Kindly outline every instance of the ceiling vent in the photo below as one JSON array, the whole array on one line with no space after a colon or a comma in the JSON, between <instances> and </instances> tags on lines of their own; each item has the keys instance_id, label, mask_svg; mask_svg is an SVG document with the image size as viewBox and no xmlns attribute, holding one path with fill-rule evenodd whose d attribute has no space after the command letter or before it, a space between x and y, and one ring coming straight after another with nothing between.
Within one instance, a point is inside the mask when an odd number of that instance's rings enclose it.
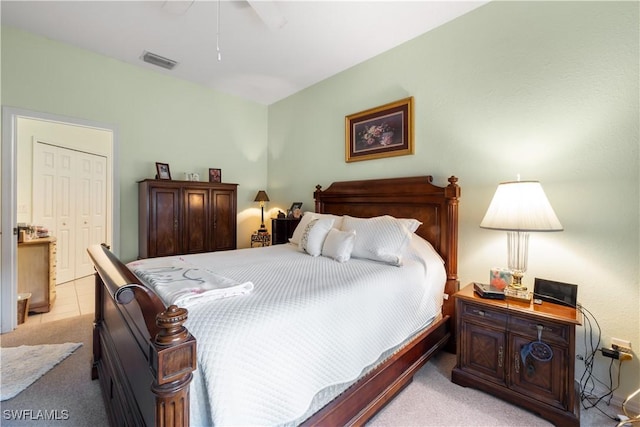
<instances>
[{"instance_id":1,"label":"ceiling vent","mask_svg":"<svg viewBox=\"0 0 640 427\"><path fill-rule=\"evenodd\" d=\"M143 61L163 68L171 70L177 65L176 61L166 58L150 52L144 51L142 57Z\"/></svg>"}]
</instances>

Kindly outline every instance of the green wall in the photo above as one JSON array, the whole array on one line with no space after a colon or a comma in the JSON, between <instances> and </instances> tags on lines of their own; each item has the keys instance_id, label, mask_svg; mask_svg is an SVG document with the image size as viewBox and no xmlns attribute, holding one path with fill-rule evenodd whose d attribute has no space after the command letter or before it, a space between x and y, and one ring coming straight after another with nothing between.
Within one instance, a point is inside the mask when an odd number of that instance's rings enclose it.
<instances>
[{"instance_id":1,"label":"green wall","mask_svg":"<svg viewBox=\"0 0 640 427\"><path fill-rule=\"evenodd\" d=\"M279 102L269 107L269 195L276 201L302 200L308 209L313 209L312 191L317 183L326 186L336 180L432 174L437 185L445 185L447 176L458 175L462 189L459 243L459 273L462 284L488 279L490 267L506 266L506 234L478 228L498 183L521 178L540 180L565 230L561 233L537 233L530 237L529 269L524 280L530 286L537 277L579 284L578 298L596 317L603 329L603 345L609 345L609 337L628 339L640 347L640 241L639 80L639 13L638 2L492 2L394 49ZM344 116L407 97L415 97L415 155L350 163L344 161ZM624 397L640 384L640 356L623 366L623 383L618 393ZM608 359L597 356L596 370L602 380L608 378ZM578 376L585 366L577 361Z\"/></svg>"},{"instance_id":2,"label":"green wall","mask_svg":"<svg viewBox=\"0 0 640 427\"><path fill-rule=\"evenodd\" d=\"M267 186L267 107L235 97L215 92L207 88L133 66L83 50L10 28L2 28L2 105L88 120L113 125L117 128L120 190L120 256L127 260L135 259L138 253L137 232L137 181L155 176L155 161L169 163L173 179L183 179L184 172L197 172L203 180L208 179L208 167L222 168L223 182L239 183L238 202L239 217L238 246L248 247L250 232L259 227L259 215L253 199L257 191Z\"/></svg>"}]
</instances>

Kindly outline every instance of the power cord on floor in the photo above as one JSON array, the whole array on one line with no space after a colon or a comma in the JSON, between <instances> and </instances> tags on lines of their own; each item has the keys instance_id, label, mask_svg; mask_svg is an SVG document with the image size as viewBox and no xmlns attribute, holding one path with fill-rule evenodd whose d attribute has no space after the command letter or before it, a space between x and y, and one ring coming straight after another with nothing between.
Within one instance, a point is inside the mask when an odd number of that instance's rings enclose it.
<instances>
[{"instance_id":1,"label":"power cord on floor","mask_svg":"<svg viewBox=\"0 0 640 427\"><path fill-rule=\"evenodd\" d=\"M585 364L585 370L580 379L580 398L582 407L587 410L591 408L595 408L613 421L619 421L618 416L612 416L596 405L602 402L609 406L615 390L617 390L620 384L620 379L621 363L619 362L618 367L617 384L613 388L613 376L612 371L614 363L614 359L612 359L609 367L609 385L595 377L593 373L593 366L595 361L595 357L600 348L601 336L601 329L594 315L582 305L575 307L582 313L584 321L584 333L585 355L582 357ZM607 392L599 396L594 394L597 383L607 388ZM597 337L594 337L592 322L594 323L597 329Z\"/></svg>"}]
</instances>

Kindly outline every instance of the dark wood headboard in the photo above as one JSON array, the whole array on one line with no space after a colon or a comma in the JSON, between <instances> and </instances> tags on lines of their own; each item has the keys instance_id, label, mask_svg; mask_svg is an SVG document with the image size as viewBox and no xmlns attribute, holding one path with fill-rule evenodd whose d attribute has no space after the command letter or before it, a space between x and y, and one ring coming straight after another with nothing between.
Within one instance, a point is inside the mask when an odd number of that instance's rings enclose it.
<instances>
[{"instance_id":1,"label":"dark wood headboard","mask_svg":"<svg viewBox=\"0 0 640 427\"><path fill-rule=\"evenodd\" d=\"M383 215L389 215L399 218L414 218L422 222L416 233L431 243L445 261L447 276L446 294L451 295L458 290L457 264L458 216L458 203L461 191L455 176L448 178L449 185L441 188L432 184L432 176L412 177L335 182L324 190L318 185L314 194L316 212L359 217L373 217ZM452 300L445 302L444 314L453 314Z\"/></svg>"}]
</instances>

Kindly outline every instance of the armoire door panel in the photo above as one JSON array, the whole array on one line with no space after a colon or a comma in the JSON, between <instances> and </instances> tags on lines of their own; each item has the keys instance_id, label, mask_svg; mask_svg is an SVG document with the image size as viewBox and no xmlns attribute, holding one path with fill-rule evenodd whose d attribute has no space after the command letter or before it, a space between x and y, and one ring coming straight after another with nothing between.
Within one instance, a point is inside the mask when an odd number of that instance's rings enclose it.
<instances>
[{"instance_id":1,"label":"armoire door panel","mask_svg":"<svg viewBox=\"0 0 640 427\"><path fill-rule=\"evenodd\" d=\"M220 190L213 190L214 208L212 246L212 250L230 250L236 248L236 207L235 192Z\"/></svg>"},{"instance_id":2,"label":"armoire door panel","mask_svg":"<svg viewBox=\"0 0 640 427\"><path fill-rule=\"evenodd\" d=\"M207 220L209 216L209 191L205 189L185 189L183 193L184 198L183 231L184 240L183 253L196 253L208 251L208 241L211 229Z\"/></svg>"},{"instance_id":3,"label":"armoire door panel","mask_svg":"<svg viewBox=\"0 0 640 427\"><path fill-rule=\"evenodd\" d=\"M181 252L179 227L180 201L180 190L171 188L169 189L154 188L151 192L151 197L153 201L150 212L150 239L153 244L150 250L150 256L155 257L174 255Z\"/></svg>"}]
</instances>

